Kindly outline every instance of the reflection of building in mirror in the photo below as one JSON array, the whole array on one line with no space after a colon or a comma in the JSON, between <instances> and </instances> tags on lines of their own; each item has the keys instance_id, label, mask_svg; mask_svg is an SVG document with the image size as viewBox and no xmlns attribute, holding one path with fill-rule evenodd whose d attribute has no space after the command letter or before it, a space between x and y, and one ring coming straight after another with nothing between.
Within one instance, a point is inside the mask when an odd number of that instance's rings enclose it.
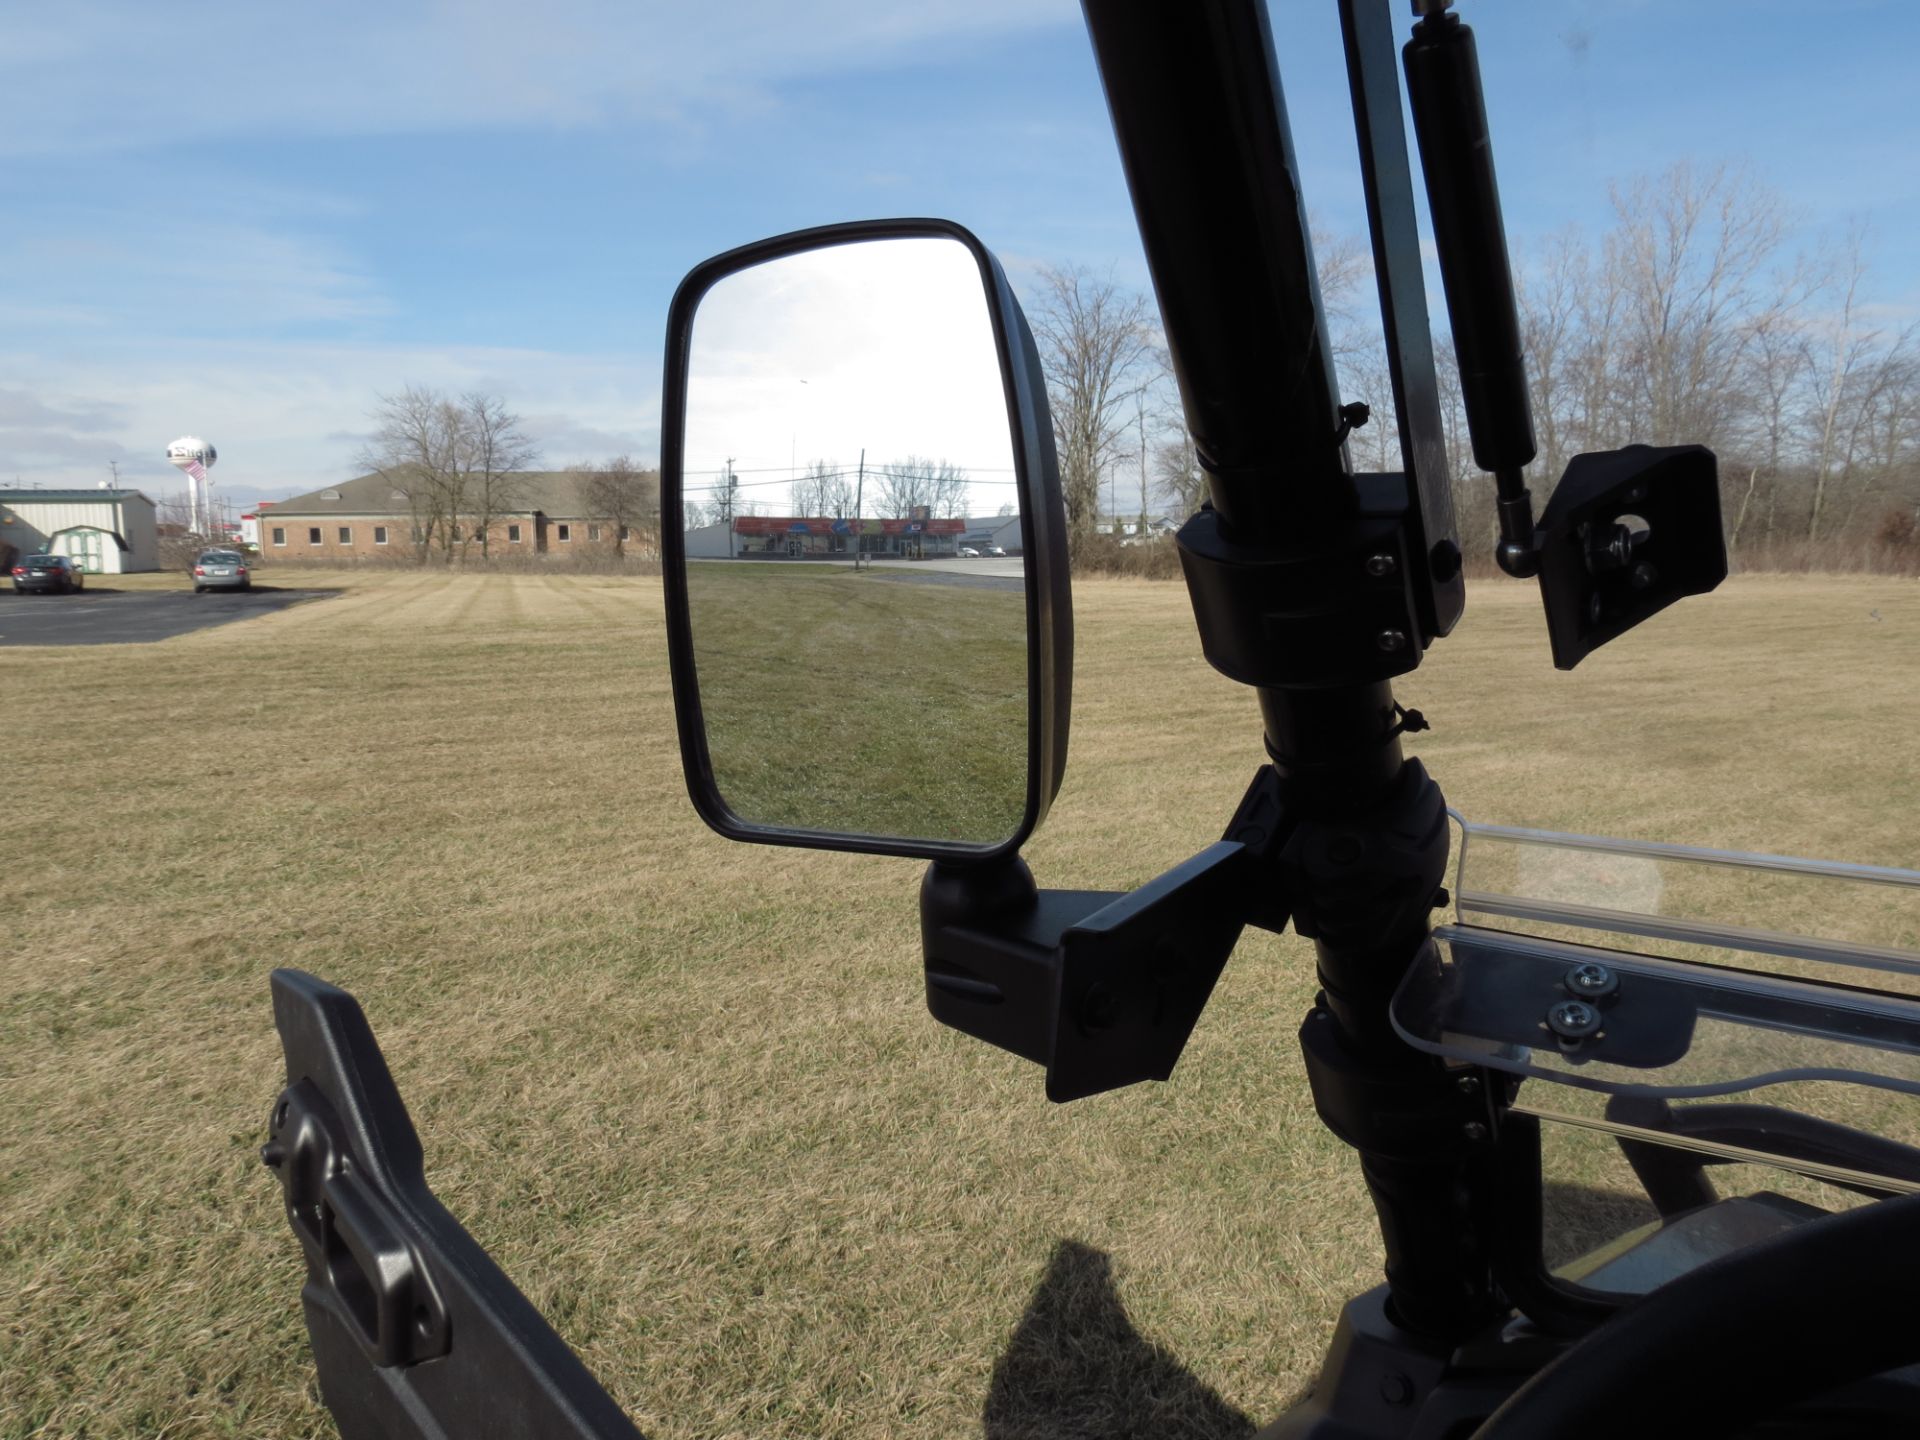
<instances>
[{"instance_id":1,"label":"reflection of building in mirror","mask_svg":"<svg viewBox=\"0 0 1920 1440\"><path fill-rule=\"evenodd\" d=\"M853 518L915 519L917 506L942 521L1017 504L1017 479L1002 369L980 263L963 244L943 238L908 238L840 245L779 257L724 277L700 300L690 341L681 469L691 528L746 518Z\"/></svg>"},{"instance_id":2,"label":"reflection of building in mirror","mask_svg":"<svg viewBox=\"0 0 1920 1440\"><path fill-rule=\"evenodd\" d=\"M751 516L709 524L686 532L685 552L690 558L849 559L858 554L897 559L962 558L1016 556L1022 554L1019 516L876 519L816 516Z\"/></svg>"}]
</instances>

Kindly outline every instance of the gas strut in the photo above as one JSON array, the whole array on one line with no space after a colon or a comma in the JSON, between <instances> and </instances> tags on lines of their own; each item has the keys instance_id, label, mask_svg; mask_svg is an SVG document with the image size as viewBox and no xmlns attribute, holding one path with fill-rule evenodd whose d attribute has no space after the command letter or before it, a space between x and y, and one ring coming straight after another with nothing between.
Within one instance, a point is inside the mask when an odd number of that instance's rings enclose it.
<instances>
[{"instance_id":1,"label":"gas strut","mask_svg":"<svg viewBox=\"0 0 1920 1440\"><path fill-rule=\"evenodd\" d=\"M1523 472L1536 453L1523 348L1473 31L1448 11L1453 0L1414 0L1414 11L1422 16L1403 52L1412 115L1419 146L1475 463L1495 477L1499 533L1498 564L1511 577L1530 578L1539 571L1532 503Z\"/></svg>"},{"instance_id":2,"label":"gas strut","mask_svg":"<svg viewBox=\"0 0 1920 1440\"><path fill-rule=\"evenodd\" d=\"M1631 446L1574 456L1537 522L1523 472L1536 454L1525 360L1473 32L1449 11L1453 0L1411 0L1418 19L1402 52L1475 464L1495 477L1500 569L1517 578L1539 577L1555 665L1570 670L1587 654L1684 596L1711 591L1727 574L1716 459L1703 445Z\"/></svg>"}]
</instances>

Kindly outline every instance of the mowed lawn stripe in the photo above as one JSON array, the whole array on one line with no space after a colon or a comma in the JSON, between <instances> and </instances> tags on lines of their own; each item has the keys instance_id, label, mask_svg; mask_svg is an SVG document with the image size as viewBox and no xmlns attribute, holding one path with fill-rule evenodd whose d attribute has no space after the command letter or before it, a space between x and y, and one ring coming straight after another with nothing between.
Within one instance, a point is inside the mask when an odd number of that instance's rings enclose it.
<instances>
[{"instance_id":1,"label":"mowed lawn stripe","mask_svg":"<svg viewBox=\"0 0 1920 1440\"><path fill-rule=\"evenodd\" d=\"M924 1013L913 863L727 844L703 829L687 804L672 728L658 580L371 570L297 576L343 591L329 600L152 646L8 653L5 689L62 701L10 710L4 738L14 804L0 894L0 1436L327 1436L298 1315L299 1258L255 1151L281 1076L265 977L279 963L317 971L361 996L422 1132L431 1182L653 1436L935 1436L1031 1433L1049 1414L1043 1392L1073 1397L1085 1433L1241 1434L1235 1416L1266 1420L1310 1379L1343 1298L1378 1278L1378 1236L1351 1159L1313 1119L1293 1034L1314 990L1310 946L1258 933L1243 941L1172 1082L1052 1108L1036 1068L937 1027ZM1435 724L1416 747L1466 814L1511 823L1911 865L1920 753L1907 736L1920 693L1920 588L1908 581L1745 578L1667 613L1565 676L1552 672L1532 587L1476 584L1461 629L1397 690ZM1253 698L1205 666L1181 586L1112 581L1076 584L1078 663L1068 784L1028 854L1042 885L1122 889L1214 840L1263 756ZM1614 1151L1556 1138L1558 1242L1644 1214ZM1906 1101L1881 1118L1913 1134Z\"/></svg>"}]
</instances>

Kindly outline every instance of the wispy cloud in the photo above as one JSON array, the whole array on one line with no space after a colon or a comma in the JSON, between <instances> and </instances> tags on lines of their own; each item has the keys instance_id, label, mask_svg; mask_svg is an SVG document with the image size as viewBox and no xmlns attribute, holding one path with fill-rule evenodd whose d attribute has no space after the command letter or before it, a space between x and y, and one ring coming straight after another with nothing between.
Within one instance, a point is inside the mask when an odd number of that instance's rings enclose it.
<instances>
[{"instance_id":1,"label":"wispy cloud","mask_svg":"<svg viewBox=\"0 0 1920 1440\"><path fill-rule=\"evenodd\" d=\"M49 484L91 484L106 477L107 461L117 460L122 477L153 492L171 492L179 479L164 458L164 446L181 432L202 433L220 448L215 478L223 492L241 500L297 493L351 473L365 417L379 393L412 383L452 390L495 389L528 417L528 427L553 463L626 451L649 462L658 454L658 361L650 357L567 355L535 350L253 341L209 343L187 364L154 342L121 344L80 357L29 354L0 358L0 471Z\"/></svg>"},{"instance_id":2,"label":"wispy cloud","mask_svg":"<svg viewBox=\"0 0 1920 1440\"><path fill-rule=\"evenodd\" d=\"M8 314L15 334L36 329L68 331L74 326L186 334L240 330L258 333L268 327L357 320L385 314L391 306L376 284L338 246L322 236L281 229L235 214L144 213L135 207L102 205L43 208L33 227L14 227L0 242L0 310Z\"/></svg>"},{"instance_id":3,"label":"wispy cloud","mask_svg":"<svg viewBox=\"0 0 1920 1440\"><path fill-rule=\"evenodd\" d=\"M597 0L554 0L534 7L512 0L365 0L298 11L236 3L147 4L70 0L10 33L0 55L0 153L23 155L128 149L193 139L388 134L527 125L565 128L635 118L695 124L768 98L764 86L781 79L844 73L1008 33L1079 23L1071 0L924 0L911 6L877 5L868 0L756 0L724 7Z\"/></svg>"}]
</instances>

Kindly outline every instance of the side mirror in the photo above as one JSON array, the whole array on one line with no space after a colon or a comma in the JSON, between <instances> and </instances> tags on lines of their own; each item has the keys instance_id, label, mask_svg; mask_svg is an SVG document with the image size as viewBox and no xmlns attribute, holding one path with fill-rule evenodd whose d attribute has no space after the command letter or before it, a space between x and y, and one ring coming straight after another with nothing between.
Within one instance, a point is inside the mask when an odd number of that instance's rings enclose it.
<instances>
[{"instance_id":1,"label":"side mirror","mask_svg":"<svg viewBox=\"0 0 1920 1440\"><path fill-rule=\"evenodd\" d=\"M1063 509L1045 387L1033 338L999 264L972 234L950 222L917 219L852 223L793 233L731 251L697 266L678 288L669 313L662 422L662 527L668 640L682 754L691 798L708 825L733 839L974 863L1011 855L1044 816L1064 774L1071 674L1071 625Z\"/></svg>"}]
</instances>

